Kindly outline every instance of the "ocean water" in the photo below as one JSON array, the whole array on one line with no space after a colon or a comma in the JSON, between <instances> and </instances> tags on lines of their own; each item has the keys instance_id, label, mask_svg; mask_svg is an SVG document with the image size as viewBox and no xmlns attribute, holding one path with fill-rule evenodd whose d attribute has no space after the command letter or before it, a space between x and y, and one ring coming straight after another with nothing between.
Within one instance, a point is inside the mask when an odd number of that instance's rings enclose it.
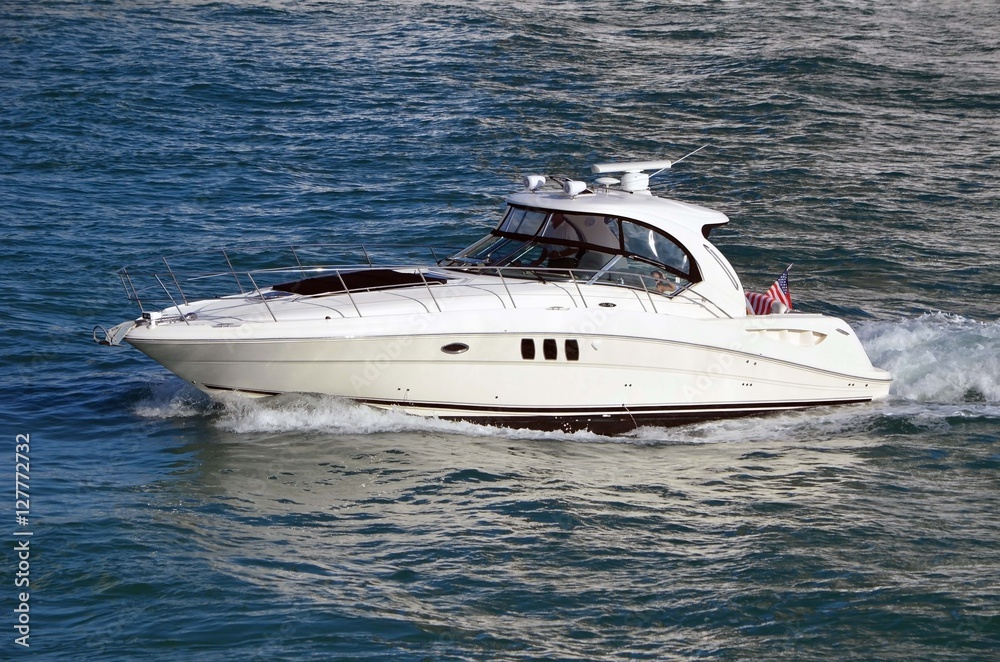
<instances>
[{"instance_id":1,"label":"ocean water","mask_svg":"<svg viewBox=\"0 0 1000 662\"><path fill-rule=\"evenodd\" d=\"M1000 659L1000 291L996 258L1000 223L1000 6L993 0L573 2L59 1L4 2L0 14L0 166L3 482L8 517L0 561L0 657L63 659L639 660ZM260 242L466 245L483 233L526 172L582 174L597 160L676 158L704 144L709 147L653 180L657 192L719 209L733 220L712 235L751 289L764 290L789 262L796 307L842 316L856 327L872 359L897 377L888 402L672 429L645 428L624 438L511 431L404 417L314 395L212 403L132 349L95 346L90 330L135 316L114 274L119 267L176 252ZM28 460L17 505L17 445Z\"/></svg>"}]
</instances>

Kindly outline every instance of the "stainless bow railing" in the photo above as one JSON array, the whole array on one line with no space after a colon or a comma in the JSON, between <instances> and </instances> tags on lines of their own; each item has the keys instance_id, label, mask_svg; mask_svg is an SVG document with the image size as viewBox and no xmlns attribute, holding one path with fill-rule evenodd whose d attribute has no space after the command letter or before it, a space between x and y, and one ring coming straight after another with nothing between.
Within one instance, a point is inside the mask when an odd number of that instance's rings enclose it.
<instances>
[{"instance_id":1,"label":"stainless bow railing","mask_svg":"<svg viewBox=\"0 0 1000 662\"><path fill-rule=\"evenodd\" d=\"M128 298L136 303L142 313L238 294L259 296L273 318L277 320L268 300L278 295L268 289L280 283L322 276L340 277L361 271L377 269L419 274L422 281L412 285L426 289L433 307L440 312L442 307L439 301L451 285L428 276L428 271L452 276L481 274L497 277L503 288L502 304L517 308L519 298L524 306L528 302L514 285L534 280L561 284L576 307L594 307L600 303L594 295L586 296L584 286L599 285L628 289L644 309L657 313L668 300L679 297L703 307L715 316L729 316L708 299L692 291L688 282L676 288L671 282L667 291L662 290L662 280L634 271L586 270L566 268L546 268L526 265L504 266L469 264L443 260L438 256L454 254L454 250L442 251L412 247L382 246L376 251L360 245L316 244L305 246L246 246L235 250L219 249L178 254L149 263L124 266L118 273ZM359 317L364 317L362 304L355 296L358 292L392 288L396 286L351 288L345 286L341 291L298 296L311 298L345 294Z\"/></svg>"}]
</instances>

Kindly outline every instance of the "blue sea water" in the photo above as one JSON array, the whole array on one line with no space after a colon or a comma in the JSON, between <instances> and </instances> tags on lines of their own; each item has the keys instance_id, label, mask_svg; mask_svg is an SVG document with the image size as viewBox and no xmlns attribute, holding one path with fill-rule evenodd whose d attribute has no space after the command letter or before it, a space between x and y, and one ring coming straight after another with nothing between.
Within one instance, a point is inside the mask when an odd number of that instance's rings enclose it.
<instances>
[{"instance_id":1,"label":"blue sea water","mask_svg":"<svg viewBox=\"0 0 1000 662\"><path fill-rule=\"evenodd\" d=\"M0 658L79 659L617 660L1000 659L1000 295L996 257L1000 222L1000 6L993 0L573 2L61 1L4 2L0 14L0 169L3 475L8 523L0 532ZM856 327L873 361L896 375L890 400L879 404L669 429L645 428L625 438L513 431L415 419L309 395L213 404L134 350L93 345L89 330L135 316L114 274L121 266L175 252L254 242L309 244L338 241L464 246L489 227L525 172L583 174L597 160L677 158L704 144L710 146L654 180L657 192L722 210L733 222L712 235L752 289L764 290L789 262L796 307L842 316ZM30 512L22 525L15 520L16 435L30 435ZM29 587L18 587L19 545L30 531ZM22 591L29 591L29 649L17 643Z\"/></svg>"}]
</instances>

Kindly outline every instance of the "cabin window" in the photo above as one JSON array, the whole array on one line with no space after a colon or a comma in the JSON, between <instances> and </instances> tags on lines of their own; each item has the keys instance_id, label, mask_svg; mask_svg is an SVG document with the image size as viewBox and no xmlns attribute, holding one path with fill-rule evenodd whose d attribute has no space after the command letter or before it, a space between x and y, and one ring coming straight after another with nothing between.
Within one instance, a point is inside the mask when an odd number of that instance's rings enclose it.
<instances>
[{"instance_id":1,"label":"cabin window","mask_svg":"<svg viewBox=\"0 0 1000 662\"><path fill-rule=\"evenodd\" d=\"M555 339L544 339L543 344L543 352L545 360L556 360L558 357L557 345Z\"/></svg>"},{"instance_id":2,"label":"cabin window","mask_svg":"<svg viewBox=\"0 0 1000 662\"><path fill-rule=\"evenodd\" d=\"M691 267L689 258L686 252L668 236L648 227L629 221L622 221L623 240L625 252L671 267L677 273L690 278Z\"/></svg>"},{"instance_id":3,"label":"cabin window","mask_svg":"<svg viewBox=\"0 0 1000 662\"><path fill-rule=\"evenodd\" d=\"M583 236L576 224L580 221L573 215L567 214L560 212L553 212L549 218L549 221L540 235L542 239L550 239L555 240L558 244L564 242L569 243L578 244L583 242Z\"/></svg>"},{"instance_id":4,"label":"cabin window","mask_svg":"<svg viewBox=\"0 0 1000 662\"><path fill-rule=\"evenodd\" d=\"M521 339L521 355L524 360L533 360L535 357L535 344L533 339Z\"/></svg>"},{"instance_id":5,"label":"cabin window","mask_svg":"<svg viewBox=\"0 0 1000 662\"><path fill-rule=\"evenodd\" d=\"M510 206L498 227L488 236L452 257L447 266L460 266L464 265L510 267L502 275L511 277L539 278L530 267L555 266L542 264L543 250L570 253L578 262L571 267L581 272L600 272L594 278L611 281L636 281L628 283L633 287L644 286L636 278L605 276L605 271L625 268L638 276L647 277L655 269L668 271L682 280L674 282L681 285L699 280L700 274L689 253L666 232L640 222L609 215L575 213ZM628 262L613 266L616 258L628 258Z\"/></svg>"},{"instance_id":6,"label":"cabin window","mask_svg":"<svg viewBox=\"0 0 1000 662\"><path fill-rule=\"evenodd\" d=\"M565 341L565 353L567 361L579 361L579 345L577 339L569 339Z\"/></svg>"},{"instance_id":7,"label":"cabin window","mask_svg":"<svg viewBox=\"0 0 1000 662\"><path fill-rule=\"evenodd\" d=\"M515 233L523 235L536 235L547 214L541 211L511 207L506 217L497 230L507 233Z\"/></svg>"},{"instance_id":8,"label":"cabin window","mask_svg":"<svg viewBox=\"0 0 1000 662\"><path fill-rule=\"evenodd\" d=\"M619 257L613 264L609 265L601 275L599 280L611 282L666 296L671 295L688 284L688 280L675 274L669 270L649 264L649 262L635 258L627 258Z\"/></svg>"},{"instance_id":9,"label":"cabin window","mask_svg":"<svg viewBox=\"0 0 1000 662\"><path fill-rule=\"evenodd\" d=\"M525 240L489 235L464 251L460 255L462 262L471 263L491 264L503 260L515 253L525 245Z\"/></svg>"}]
</instances>

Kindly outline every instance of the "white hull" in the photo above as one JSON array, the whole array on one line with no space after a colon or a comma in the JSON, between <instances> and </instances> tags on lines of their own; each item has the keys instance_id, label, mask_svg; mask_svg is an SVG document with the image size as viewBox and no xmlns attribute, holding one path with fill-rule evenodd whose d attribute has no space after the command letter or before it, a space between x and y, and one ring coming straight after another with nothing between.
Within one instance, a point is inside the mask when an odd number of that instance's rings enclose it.
<instances>
[{"instance_id":1,"label":"white hull","mask_svg":"<svg viewBox=\"0 0 1000 662\"><path fill-rule=\"evenodd\" d=\"M890 380L886 372L871 367L850 327L837 319L808 315L705 320L651 315L631 311L577 309L550 311L487 311L429 314L382 320L376 336L370 320L364 320L364 337L355 337L363 319L326 321L327 336L310 335L308 327L270 323L215 329L215 338L205 338L205 328L172 325L169 340L161 327L133 329L128 341L179 376L207 392L232 391L254 396L307 391L349 398L375 406L397 408L411 414L468 420L519 427L620 430L643 424L672 424L819 405L863 402L887 396ZM521 342L533 340L535 358L522 359ZM450 355L441 350L454 342L469 346L467 351ZM580 353L574 361L566 356L567 341L575 341ZM557 357L545 359L545 340L553 341Z\"/></svg>"}]
</instances>

